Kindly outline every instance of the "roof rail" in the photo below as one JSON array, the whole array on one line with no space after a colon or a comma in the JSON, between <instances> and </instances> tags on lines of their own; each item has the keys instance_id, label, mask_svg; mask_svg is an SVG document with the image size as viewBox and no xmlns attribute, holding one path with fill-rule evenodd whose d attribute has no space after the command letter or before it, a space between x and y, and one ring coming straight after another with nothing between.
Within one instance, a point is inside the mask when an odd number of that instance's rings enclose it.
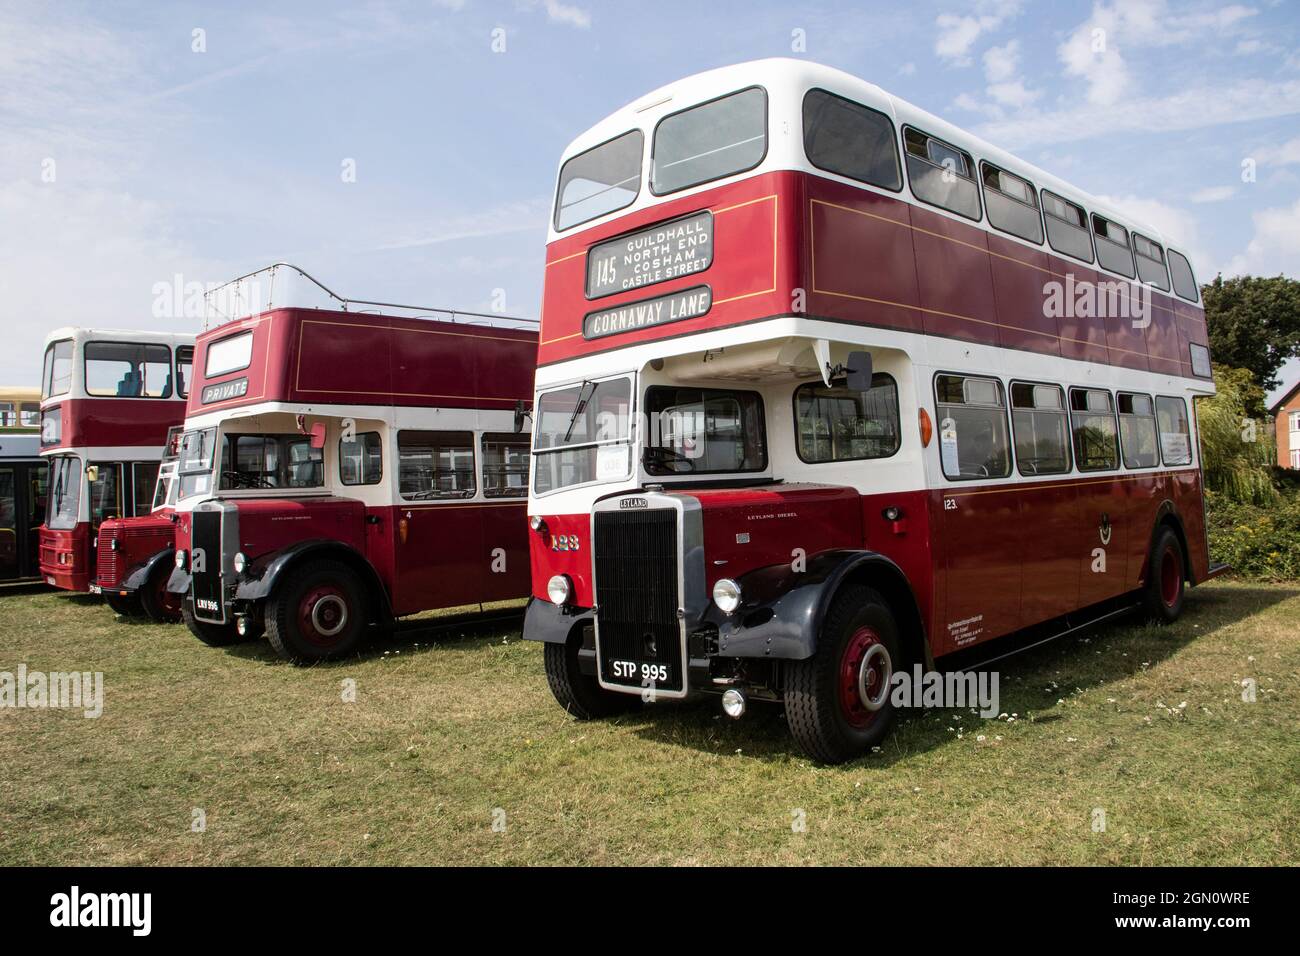
<instances>
[{"instance_id":1,"label":"roof rail","mask_svg":"<svg viewBox=\"0 0 1300 956\"><path fill-rule=\"evenodd\" d=\"M414 317L445 317L454 323L463 320L470 324L494 325L498 322L514 323L500 327L534 330L538 327L538 320L493 313L484 313L438 307L410 305L349 298L339 295L301 268L286 262L276 262L210 289L204 293L204 331L277 307L286 307L294 301L294 285L300 277L325 296L328 305L300 306L307 308L335 308L340 311L362 313L383 311L386 315L395 312L415 313ZM281 288L281 298L277 300L277 277Z\"/></svg>"}]
</instances>

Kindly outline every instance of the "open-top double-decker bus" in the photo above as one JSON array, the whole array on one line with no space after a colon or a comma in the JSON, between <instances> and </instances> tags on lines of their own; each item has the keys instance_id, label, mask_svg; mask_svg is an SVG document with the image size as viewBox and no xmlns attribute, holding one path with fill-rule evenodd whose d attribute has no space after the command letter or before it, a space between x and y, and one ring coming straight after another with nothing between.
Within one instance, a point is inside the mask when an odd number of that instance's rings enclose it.
<instances>
[{"instance_id":1,"label":"open-top double-decker bus","mask_svg":"<svg viewBox=\"0 0 1300 956\"><path fill-rule=\"evenodd\" d=\"M181 620L180 599L166 590L173 566L175 514L174 509L178 488L176 473L182 426L177 424L168 431L164 456L160 464L150 512L132 517L107 519L100 524L96 544L97 559L90 591L102 594L114 612L129 616L144 616L157 623L174 623Z\"/></svg>"},{"instance_id":2,"label":"open-top double-decker bus","mask_svg":"<svg viewBox=\"0 0 1300 956\"><path fill-rule=\"evenodd\" d=\"M529 435L523 428L531 404L537 340L536 323L506 316L343 299L295 266L276 264L209 293L222 320L198 336L196 374L179 455L175 569L167 588L183 599L183 615L193 634L212 646L266 634L276 651L297 664L336 658L355 649L370 627L425 610L524 598L528 591L526 506Z\"/></svg>"},{"instance_id":3,"label":"open-top double-decker bus","mask_svg":"<svg viewBox=\"0 0 1300 956\"><path fill-rule=\"evenodd\" d=\"M159 470L169 429L183 422L195 337L191 334L76 328L62 328L47 336L41 384L41 452L49 464L49 493L45 522L40 531L40 572L49 585L69 590L86 592L94 579L97 535L101 524L109 518L150 514Z\"/></svg>"},{"instance_id":4,"label":"open-top double-decker bus","mask_svg":"<svg viewBox=\"0 0 1300 956\"><path fill-rule=\"evenodd\" d=\"M529 507L534 585L523 636L544 642L547 678L559 703L581 719L617 712L641 702L715 692L734 717L753 699L782 703L796 742L819 761L848 760L881 740L893 718L892 686L914 667L977 661L1029 636L1051 637L1139 606L1163 621L1179 615L1185 587L1213 574L1208 555L1193 401L1214 393L1203 310L1189 261L1156 228L861 80L808 62L767 60L706 72L652 92L575 139L561 161L546 260Z\"/></svg>"},{"instance_id":5,"label":"open-top double-decker bus","mask_svg":"<svg viewBox=\"0 0 1300 956\"><path fill-rule=\"evenodd\" d=\"M39 442L40 420L40 391L35 388L0 386L0 585L29 580L39 575L39 527L44 517L47 467L40 455Z\"/></svg>"}]
</instances>

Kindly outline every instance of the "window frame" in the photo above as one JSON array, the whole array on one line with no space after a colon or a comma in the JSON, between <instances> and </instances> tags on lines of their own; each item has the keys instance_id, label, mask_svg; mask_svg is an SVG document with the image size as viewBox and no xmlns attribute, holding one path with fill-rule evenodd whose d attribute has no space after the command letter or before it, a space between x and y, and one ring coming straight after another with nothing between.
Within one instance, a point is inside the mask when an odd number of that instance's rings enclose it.
<instances>
[{"instance_id":1,"label":"window frame","mask_svg":"<svg viewBox=\"0 0 1300 956\"><path fill-rule=\"evenodd\" d=\"M207 343L204 350L204 357L203 378L218 378L246 370L251 366L254 350L254 344L253 329L248 328L214 340ZM209 372L208 367L210 363L210 353L212 348L245 335L249 337L250 344L249 349L249 359L244 365L230 368L215 373Z\"/></svg>"},{"instance_id":2,"label":"window frame","mask_svg":"<svg viewBox=\"0 0 1300 956\"><path fill-rule=\"evenodd\" d=\"M552 223L556 233L566 232L607 215L611 215L634 204L639 199L645 172L645 131L639 127L633 127L566 159L561 165L557 175ZM636 189L632 198L627 203L588 218L560 227L559 222L561 191L565 169L573 162L624 137L635 133L641 135L636 181Z\"/></svg>"},{"instance_id":3,"label":"window frame","mask_svg":"<svg viewBox=\"0 0 1300 956\"><path fill-rule=\"evenodd\" d=\"M647 443L648 436L639 436L634 446L641 448L641 454L633 456L634 473L637 468L657 480L705 476L750 475L761 474L769 470L771 462L767 429L766 405L762 393L756 389L739 389L689 385L651 384L644 388L641 398L646 417L647 431L651 431L651 410L650 393L656 390L694 390L700 392L702 404L706 399L706 393L729 395L747 394L757 398L757 408L762 424L762 463L756 468L737 470L692 470L681 472L658 473L650 470L644 463L645 450L654 447Z\"/></svg>"},{"instance_id":4,"label":"window frame","mask_svg":"<svg viewBox=\"0 0 1300 956\"><path fill-rule=\"evenodd\" d=\"M1138 275L1138 281L1151 286L1167 294L1172 291L1172 281L1168 267L1167 252L1164 246L1144 234L1130 230L1130 235L1133 239L1133 252ZM1162 270L1165 282L1164 286L1142 279L1141 264L1137 261L1139 257L1158 264ZM1152 259L1139 251L1136 240L1138 238L1153 246L1162 256L1161 260Z\"/></svg>"},{"instance_id":5,"label":"window frame","mask_svg":"<svg viewBox=\"0 0 1300 956\"><path fill-rule=\"evenodd\" d=\"M283 494L317 493L329 488L326 464L325 448L313 449L310 444L310 436L292 432L238 432L220 432L218 446L213 450L216 484L214 495L244 494L263 495L268 493ZM229 487L224 484L224 474L228 471L243 474L237 467L239 439L262 439L262 448L266 448L266 440L271 439L275 441L277 464L274 474L277 483L271 487ZM292 466L311 462L293 462L291 455L291 446L304 444L312 451L320 451L320 483L310 485L294 485L289 482ZM226 460L224 454L228 447L230 452L229 462L233 468L225 469L221 467ZM261 475L264 480L266 475L263 471Z\"/></svg>"},{"instance_id":6,"label":"window frame","mask_svg":"<svg viewBox=\"0 0 1300 956\"><path fill-rule=\"evenodd\" d=\"M979 163L979 184L983 204L984 218L993 229L1016 238L1022 241L1041 248L1046 240L1046 226L1043 220L1043 211L1038 188L1031 179L982 158ZM1000 195L1012 201L1034 209L1042 238L1036 240L1021 235L994 223L990 215L987 200L983 193L990 188L994 188ZM985 181L984 177L987 170L993 170L999 173L1005 173L1025 183L1034 199L1033 206L1008 194L999 187L990 187Z\"/></svg>"},{"instance_id":7,"label":"window frame","mask_svg":"<svg viewBox=\"0 0 1300 956\"><path fill-rule=\"evenodd\" d=\"M1044 218L1045 239L1049 248L1055 253L1089 265L1097 265L1095 242L1090 224L1090 211L1081 203L1076 202L1045 187L1040 187L1039 194L1040 207ZM1088 237L1089 247L1091 258L1085 260L1067 251L1062 250L1053 244L1046 220L1048 215L1072 228L1079 229ZM1078 209L1084 215L1084 224L1080 226L1073 224L1049 211L1045 199L1047 195Z\"/></svg>"},{"instance_id":8,"label":"window frame","mask_svg":"<svg viewBox=\"0 0 1300 956\"><path fill-rule=\"evenodd\" d=\"M975 160L973 153L910 124L903 124L901 133L904 167L913 159L923 162L936 169L944 169L943 165L934 163L929 157L929 141L933 141L963 155L967 161L968 170L974 167L974 171L978 173L978 165ZM981 183L974 175L966 176L956 173L959 177L968 181L974 186L979 215L972 217L963 212L932 202L921 197L916 193L910 169L906 169L906 178L909 193L919 202L969 221L980 223L985 220ZM910 130L927 138L927 156L912 155L907 149L906 134Z\"/></svg>"},{"instance_id":9,"label":"window frame","mask_svg":"<svg viewBox=\"0 0 1300 956\"><path fill-rule=\"evenodd\" d=\"M876 114L884 119L888 126L898 180L898 187L892 187L871 182L821 165L812 159L808 151L807 132L801 128L801 137L804 157L810 165L819 170L852 182L898 194L904 191L906 177L899 151L900 145L898 130L892 118L884 112L822 87L812 86L806 90L800 102L800 123L802 128L808 97L814 93L821 93L851 106Z\"/></svg>"},{"instance_id":10,"label":"window frame","mask_svg":"<svg viewBox=\"0 0 1300 956\"><path fill-rule=\"evenodd\" d=\"M526 499L530 491L530 485L532 436L530 432L485 431L479 434L478 446L478 475L483 497L489 501ZM489 494L486 470L488 456L486 446L489 440L500 442L510 438L519 438L523 446L527 449L525 469L523 473L524 481L521 494Z\"/></svg>"},{"instance_id":11,"label":"window frame","mask_svg":"<svg viewBox=\"0 0 1300 956\"><path fill-rule=\"evenodd\" d=\"M1114 393L1108 388L1097 386L1070 386L1068 390L1072 448L1074 452L1075 468L1080 474L1096 474L1122 471L1122 456L1120 446L1118 415L1118 405ZM1076 392L1085 392L1098 391L1108 395L1110 404L1110 418L1114 428L1114 463L1106 467L1084 467L1075 439L1075 411L1072 401L1072 395ZM1088 414L1101 414L1089 411Z\"/></svg>"},{"instance_id":12,"label":"window frame","mask_svg":"<svg viewBox=\"0 0 1300 956\"><path fill-rule=\"evenodd\" d=\"M902 411L900 401L901 396L896 378L889 372L874 372L872 376L873 388L877 377L887 378L894 389L895 408L897 412L897 444L889 455L881 455L813 460L803 457L799 436L799 394L802 390L810 388L827 388L819 379L797 384L791 393L791 402L794 444L797 457L802 463L813 466L837 464L847 462L878 461L888 460L899 454L902 448L903 438ZM836 382L846 381L842 379L834 379L831 384L831 388L837 387Z\"/></svg>"},{"instance_id":13,"label":"window frame","mask_svg":"<svg viewBox=\"0 0 1300 956\"><path fill-rule=\"evenodd\" d=\"M193 382L196 352L195 345L179 345L173 351L173 380L175 384L174 393L180 398L188 398L191 384ZM181 355L187 351L189 355L189 377L183 379L180 370L182 363ZM183 384L184 388L179 387Z\"/></svg>"},{"instance_id":14,"label":"window frame","mask_svg":"<svg viewBox=\"0 0 1300 956\"><path fill-rule=\"evenodd\" d=\"M771 137L771 107L770 94L763 84L752 84L682 108L657 119L651 134L650 163L645 175L648 191L652 196L661 197L706 185L746 173L761 166L766 160L770 151ZM662 192L657 191L654 182L654 164L660 127L668 120L694 110L752 90L759 90L763 96L763 150L756 162L749 166Z\"/></svg>"},{"instance_id":15,"label":"window frame","mask_svg":"<svg viewBox=\"0 0 1300 956\"><path fill-rule=\"evenodd\" d=\"M407 428L398 430L396 438L397 444L397 497L405 502L433 503L466 501L478 498L480 490L478 451L474 429L443 429ZM467 470L474 484L467 494L462 492L425 498L409 496L401 490L402 474L402 438L403 434L439 435L461 435L468 436L469 441L464 447L469 450L471 457L471 465ZM436 455L434 477L437 478ZM460 470L453 468L453 473Z\"/></svg>"},{"instance_id":16,"label":"window frame","mask_svg":"<svg viewBox=\"0 0 1300 956\"><path fill-rule=\"evenodd\" d=\"M73 382L75 375L75 363L76 345L73 338L62 338L49 343L46 348L43 359L41 390L41 399L57 398L69 394L72 390ZM57 393L53 392L53 377L56 358L55 354L59 345L69 345L70 351L68 358L69 367L67 378L67 386Z\"/></svg>"},{"instance_id":17,"label":"window frame","mask_svg":"<svg viewBox=\"0 0 1300 956\"><path fill-rule=\"evenodd\" d=\"M1068 393L1066 387L1056 382L1051 382L1021 379L1011 379L1007 385L1007 402L1011 420L1012 436L1012 449L1015 454L1016 473L1024 477L1055 476L1071 474L1074 470L1074 453L1071 423L1069 418ZM1057 389L1061 396L1062 402L1061 410L1066 426L1066 467L1061 471L1026 473L1021 466L1020 456L1017 450L1015 418L1014 389L1016 385L1027 385L1033 387L1048 387ZM1040 411L1035 407L1026 411Z\"/></svg>"},{"instance_id":18,"label":"window frame","mask_svg":"<svg viewBox=\"0 0 1300 956\"><path fill-rule=\"evenodd\" d=\"M1163 462L1160 437L1159 418L1156 412L1155 396L1148 393L1124 390L1115 390L1115 409L1117 420L1117 441L1120 463L1124 470L1135 471L1143 471L1161 467ZM1120 399L1122 395L1147 398L1151 403L1152 411L1150 417L1128 412L1130 418L1150 419L1154 424L1155 434L1155 462L1150 465L1129 465L1125 449L1124 434L1122 425L1124 414L1120 409Z\"/></svg>"},{"instance_id":19,"label":"window frame","mask_svg":"<svg viewBox=\"0 0 1300 956\"><path fill-rule=\"evenodd\" d=\"M1195 273L1189 258L1178 250L1165 246L1165 252L1170 274L1172 293L1185 301L1198 305L1201 301L1199 290L1199 284L1196 279ZM1172 266L1172 258L1175 254L1187 266L1187 270L1192 282L1193 298L1189 298L1177 289L1177 284L1174 278L1174 270Z\"/></svg>"},{"instance_id":20,"label":"window frame","mask_svg":"<svg viewBox=\"0 0 1300 956\"><path fill-rule=\"evenodd\" d=\"M175 392L175 366L173 349L165 343L153 342L127 342L103 339L93 339L83 343L82 353L83 365L83 389L86 395L93 398L144 400L159 400L170 399ZM90 378L88 364L92 360L91 353L92 348L99 345L122 346L144 350L153 349L161 349L166 351L167 355L166 365L168 370L167 388L161 395L127 395L107 394L101 391L92 391L89 384ZM98 362L112 361L105 359L93 359ZM164 364L147 362L144 364Z\"/></svg>"},{"instance_id":21,"label":"window frame","mask_svg":"<svg viewBox=\"0 0 1300 956\"><path fill-rule=\"evenodd\" d=\"M1138 275L1134 248L1131 237L1133 231L1113 219L1095 212L1089 212L1089 219L1090 228L1093 233L1094 253L1102 248L1099 243L1104 242L1117 248L1124 247L1127 251L1132 272L1127 273L1102 263L1101 256L1097 255L1096 263L1099 268L1132 281L1136 281ZM1097 231L1098 220L1108 226L1114 226L1125 231L1126 237L1126 243L1122 244Z\"/></svg>"},{"instance_id":22,"label":"window frame","mask_svg":"<svg viewBox=\"0 0 1300 956\"><path fill-rule=\"evenodd\" d=\"M1193 465L1195 458L1195 450L1193 446L1192 419L1186 398L1182 396L1163 395L1157 394L1153 398L1157 424L1157 438L1162 466L1183 468ZM1182 462L1171 462L1166 459L1164 452L1164 443L1160 427L1159 404L1162 400L1179 402L1182 412L1182 419L1187 425L1186 437L1188 445L1187 460Z\"/></svg>"},{"instance_id":23,"label":"window frame","mask_svg":"<svg viewBox=\"0 0 1300 956\"><path fill-rule=\"evenodd\" d=\"M940 401L938 391L938 378L943 377L957 377L963 379L974 379L996 382L1003 401L1001 408L1008 442L1007 451L1007 470L1003 475L949 477L943 465L941 439L938 447L939 453L940 473L947 480L953 482L986 481L1005 479L1011 477L1013 472L1014 446L1014 438L1009 417L1010 407L1009 390L999 377L985 374L940 370L933 374L931 391L935 401L935 415L936 431L940 431L939 424L943 421L939 411L939 405L947 405L952 403ZM986 408L993 406L969 406Z\"/></svg>"},{"instance_id":24,"label":"window frame","mask_svg":"<svg viewBox=\"0 0 1300 956\"><path fill-rule=\"evenodd\" d=\"M343 466L344 461L343 446L345 439L341 434L338 440L337 457L337 468L340 484L344 487L369 487L383 484L385 469L384 441L380 431L369 429L355 433L354 442L358 442L366 436L374 435L379 449L379 472L374 481L348 481L344 475ZM362 455L367 454L364 449Z\"/></svg>"},{"instance_id":25,"label":"window frame","mask_svg":"<svg viewBox=\"0 0 1300 956\"><path fill-rule=\"evenodd\" d=\"M1300 431L1300 411L1292 411L1288 413L1289 418L1288 423L1288 431Z\"/></svg>"},{"instance_id":26,"label":"window frame","mask_svg":"<svg viewBox=\"0 0 1300 956\"><path fill-rule=\"evenodd\" d=\"M533 423L530 435L530 495L542 497L578 488L626 480L636 473L638 466L635 450L641 440L639 432L639 413L638 374L631 372L623 372L591 379L583 379L550 385L536 391L533 406ZM621 379L628 381L628 432L626 437L574 443L538 449L537 440L541 426L543 397L571 388L580 388L589 381L598 386ZM549 455L589 448L625 444L629 449L629 466L620 478L593 478L589 480L550 488L540 492L536 486L541 457Z\"/></svg>"}]
</instances>

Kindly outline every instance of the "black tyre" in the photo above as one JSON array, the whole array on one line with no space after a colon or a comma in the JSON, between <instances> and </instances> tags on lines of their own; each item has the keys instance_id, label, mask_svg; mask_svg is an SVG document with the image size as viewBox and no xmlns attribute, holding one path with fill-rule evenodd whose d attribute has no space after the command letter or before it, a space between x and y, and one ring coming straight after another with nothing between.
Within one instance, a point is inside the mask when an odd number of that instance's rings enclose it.
<instances>
[{"instance_id":1,"label":"black tyre","mask_svg":"<svg viewBox=\"0 0 1300 956\"><path fill-rule=\"evenodd\" d=\"M596 678L582 673L578 659L582 636L574 633L565 644L544 643L544 662L548 683L557 702L571 715L579 720L598 719L631 712L641 707L640 695L609 691L600 687Z\"/></svg>"},{"instance_id":2,"label":"black tyre","mask_svg":"<svg viewBox=\"0 0 1300 956\"><path fill-rule=\"evenodd\" d=\"M139 602L144 615L156 623L175 623L181 620L181 612L184 601L184 596L167 592L166 586L171 574L171 565L165 561L162 566L156 569L145 586L139 593Z\"/></svg>"},{"instance_id":3,"label":"black tyre","mask_svg":"<svg viewBox=\"0 0 1300 956\"><path fill-rule=\"evenodd\" d=\"M1143 594L1143 605L1146 616L1152 621L1162 624L1172 623L1180 616L1184 603L1186 575L1183 552L1177 536L1168 526L1163 526L1157 534L1148 561L1148 572L1146 585Z\"/></svg>"},{"instance_id":4,"label":"black tyre","mask_svg":"<svg viewBox=\"0 0 1300 956\"><path fill-rule=\"evenodd\" d=\"M191 633L206 645L214 647L222 647L239 643L248 639L238 634L233 623L219 624L202 621L195 618L191 604L187 599L182 605L182 619Z\"/></svg>"},{"instance_id":5,"label":"black tyre","mask_svg":"<svg viewBox=\"0 0 1300 956\"><path fill-rule=\"evenodd\" d=\"M360 580L352 569L339 561L322 560L309 563L291 572L267 601L263 617L268 641L283 658L298 665L341 658L355 651L365 635L368 623L366 602Z\"/></svg>"},{"instance_id":6,"label":"black tyre","mask_svg":"<svg viewBox=\"0 0 1300 956\"><path fill-rule=\"evenodd\" d=\"M903 665L900 637L892 611L877 592L870 588L856 584L837 596L823 624L814 656L788 665L785 692L785 710L792 735L799 746L811 759L834 765L858 757L885 738L896 716L890 696L892 672Z\"/></svg>"},{"instance_id":7,"label":"black tyre","mask_svg":"<svg viewBox=\"0 0 1300 956\"><path fill-rule=\"evenodd\" d=\"M140 616L142 612L139 600L136 595L124 596L116 592L105 591L103 595L106 604L118 615L129 617Z\"/></svg>"}]
</instances>

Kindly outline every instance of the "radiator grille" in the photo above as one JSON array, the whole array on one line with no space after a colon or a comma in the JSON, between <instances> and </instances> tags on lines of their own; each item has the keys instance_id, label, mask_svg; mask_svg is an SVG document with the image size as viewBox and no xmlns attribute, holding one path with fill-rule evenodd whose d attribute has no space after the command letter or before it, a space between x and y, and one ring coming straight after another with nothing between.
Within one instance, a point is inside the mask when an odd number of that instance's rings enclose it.
<instances>
[{"instance_id":1,"label":"radiator grille","mask_svg":"<svg viewBox=\"0 0 1300 956\"><path fill-rule=\"evenodd\" d=\"M192 513L191 581L195 618L214 623L225 623L225 616L221 571L223 562L221 535L222 512L215 510L197 510ZM202 570L196 570L193 565L202 553Z\"/></svg>"},{"instance_id":2,"label":"radiator grille","mask_svg":"<svg viewBox=\"0 0 1300 956\"><path fill-rule=\"evenodd\" d=\"M664 666L652 685L659 689L676 691L684 689L680 623L676 612L680 605L679 584L679 550L676 512L670 508L638 511L596 512L593 544L599 636L601 676L605 682L638 687L645 686L643 664ZM628 662L636 666L628 673Z\"/></svg>"}]
</instances>

